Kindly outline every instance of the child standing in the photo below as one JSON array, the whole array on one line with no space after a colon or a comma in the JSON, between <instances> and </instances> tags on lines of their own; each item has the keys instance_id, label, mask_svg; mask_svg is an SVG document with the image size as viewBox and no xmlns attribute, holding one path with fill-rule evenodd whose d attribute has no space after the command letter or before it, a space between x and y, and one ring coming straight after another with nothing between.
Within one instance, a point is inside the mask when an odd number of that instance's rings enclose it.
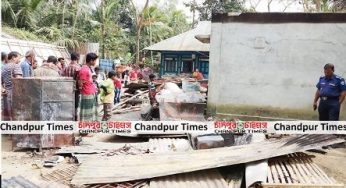
<instances>
[{"instance_id":1,"label":"child standing","mask_svg":"<svg viewBox=\"0 0 346 188\"><path fill-rule=\"evenodd\" d=\"M114 93L114 83L113 83L116 78L116 74L114 71L110 71L108 74L108 79L102 82L100 88L101 88L100 97L101 101L103 104L103 108L104 114L102 120L103 121L108 121L111 117L111 112L115 94Z\"/></svg>"},{"instance_id":2,"label":"child standing","mask_svg":"<svg viewBox=\"0 0 346 188\"><path fill-rule=\"evenodd\" d=\"M124 79L124 87L128 87L127 86L130 81L129 74L129 70L125 70Z\"/></svg>"},{"instance_id":3,"label":"child standing","mask_svg":"<svg viewBox=\"0 0 346 188\"><path fill-rule=\"evenodd\" d=\"M165 83L163 83L159 86L157 88L155 83L154 83L156 76L154 74L150 74L149 77L148 87L149 93L149 97L150 103L153 107L157 107L158 103L156 99L156 96L157 92L158 92L164 87Z\"/></svg>"},{"instance_id":4,"label":"child standing","mask_svg":"<svg viewBox=\"0 0 346 188\"><path fill-rule=\"evenodd\" d=\"M154 74L150 74L149 77L148 87L149 93L150 104L153 106L156 106L157 104L156 97L155 99L156 93L156 87L154 83L155 76Z\"/></svg>"},{"instance_id":5,"label":"child standing","mask_svg":"<svg viewBox=\"0 0 346 188\"><path fill-rule=\"evenodd\" d=\"M114 104L119 103L120 103L121 89L122 86L121 81L120 75L118 74L114 80L115 91Z\"/></svg>"},{"instance_id":6,"label":"child standing","mask_svg":"<svg viewBox=\"0 0 346 188\"><path fill-rule=\"evenodd\" d=\"M96 89L96 94L99 94L99 84L97 80L98 76L96 74L92 74L93 83Z\"/></svg>"},{"instance_id":7,"label":"child standing","mask_svg":"<svg viewBox=\"0 0 346 188\"><path fill-rule=\"evenodd\" d=\"M92 74L92 77L93 83L96 89L96 103L97 107L99 103L99 85L97 81L97 77L99 77L95 74Z\"/></svg>"}]
</instances>

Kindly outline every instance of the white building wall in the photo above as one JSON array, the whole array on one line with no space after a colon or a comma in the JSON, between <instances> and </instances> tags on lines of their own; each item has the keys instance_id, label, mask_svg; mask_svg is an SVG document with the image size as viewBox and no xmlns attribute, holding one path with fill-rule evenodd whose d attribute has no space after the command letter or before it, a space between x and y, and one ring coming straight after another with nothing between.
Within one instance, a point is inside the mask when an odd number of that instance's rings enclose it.
<instances>
[{"instance_id":1,"label":"white building wall","mask_svg":"<svg viewBox=\"0 0 346 188\"><path fill-rule=\"evenodd\" d=\"M327 63L333 63L335 66L335 73L345 78L346 76L346 23L265 23L261 24L247 23L230 23L212 23L209 81L208 103L214 106L223 105L231 105L262 106L278 108L299 109L312 109L312 105L314 94L316 90L315 86L319 79L323 74L323 66Z\"/></svg>"}]
</instances>

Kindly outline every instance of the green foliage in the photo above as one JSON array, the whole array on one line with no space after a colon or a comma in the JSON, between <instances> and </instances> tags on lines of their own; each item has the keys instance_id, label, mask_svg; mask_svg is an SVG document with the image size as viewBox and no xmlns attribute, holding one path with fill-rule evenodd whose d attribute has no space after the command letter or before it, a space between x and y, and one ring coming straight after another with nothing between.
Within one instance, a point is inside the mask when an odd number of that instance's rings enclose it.
<instances>
[{"instance_id":1,"label":"green foliage","mask_svg":"<svg viewBox=\"0 0 346 188\"><path fill-rule=\"evenodd\" d=\"M198 11L199 13L200 20L211 20L212 14L215 13L235 12L242 11L244 10L244 4L243 6L244 1L238 0L226 0L222 1L218 0L204 0L204 2L200 5L195 2L197 1L192 1L188 3L185 3L185 6L190 7L191 12L192 11Z\"/></svg>"},{"instance_id":2,"label":"green foliage","mask_svg":"<svg viewBox=\"0 0 346 188\"><path fill-rule=\"evenodd\" d=\"M102 0L95 4L95 0L3 0L1 10L2 21L3 31L21 39L47 42L65 46L71 50L77 50L82 43L93 42L100 43L101 49L101 53L107 58L123 57L124 61L130 63L136 53L135 49L136 39L136 16L134 8L131 5L131 0ZM155 5L149 6L143 13L144 25L141 29L140 42L140 50L150 45L188 30L190 26L184 13L176 9L173 3L168 3L166 7L159 7Z\"/></svg>"},{"instance_id":3,"label":"green foliage","mask_svg":"<svg viewBox=\"0 0 346 188\"><path fill-rule=\"evenodd\" d=\"M38 35L35 34L26 30L22 29L14 28L6 26L2 26L2 31L5 33L11 34L10 35L22 40L29 40L43 42L47 42L50 40L47 40L44 36Z\"/></svg>"},{"instance_id":4,"label":"green foliage","mask_svg":"<svg viewBox=\"0 0 346 188\"><path fill-rule=\"evenodd\" d=\"M100 43L101 49L101 53L107 58L123 57L125 62L130 63L136 54L136 19L136 11L131 2L136 0L104 0L100 1L90 0L2 0L1 11L3 31L20 39L48 42L68 47L71 50L75 50L83 43L92 42ZM188 22L185 14L175 6L177 0L165 1L163 6L157 6L159 0L150 0L150 6L145 9L143 13L143 25L140 31L140 56L151 55L151 53L144 54L142 49L150 45L179 34L188 30L192 26ZM212 13L221 12L245 11L243 6L244 0L204 0L202 4L198 4L193 0L186 4L191 10L199 13L200 20L210 20ZM318 11L329 12L346 11L346 0L301 0L307 3L306 7L307 11L314 12ZM151 57L146 59L151 63Z\"/></svg>"},{"instance_id":5,"label":"green foliage","mask_svg":"<svg viewBox=\"0 0 346 188\"><path fill-rule=\"evenodd\" d=\"M173 32L172 34L173 36L177 35L186 31L190 28L190 24L187 23L187 19L185 14L180 10L173 10L175 11L171 11L169 17L170 19L168 25L170 28L174 28L172 32Z\"/></svg>"}]
</instances>

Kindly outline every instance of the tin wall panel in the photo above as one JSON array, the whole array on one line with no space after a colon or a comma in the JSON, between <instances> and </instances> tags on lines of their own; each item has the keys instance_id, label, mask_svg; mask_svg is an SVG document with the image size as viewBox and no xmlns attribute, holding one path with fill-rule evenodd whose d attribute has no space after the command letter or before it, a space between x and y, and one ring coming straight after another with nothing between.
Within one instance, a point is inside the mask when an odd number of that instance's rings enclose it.
<instances>
[{"instance_id":1,"label":"tin wall panel","mask_svg":"<svg viewBox=\"0 0 346 188\"><path fill-rule=\"evenodd\" d=\"M40 120L45 121L55 120L64 121L72 121L74 116L75 115L70 112L73 111L74 111L74 102L47 102L42 104L42 112L41 110L42 119Z\"/></svg>"},{"instance_id":2,"label":"tin wall panel","mask_svg":"<svg viewBox=\"0 0 346 188\"><path fill-rule=\"evenodd\" d=\"M64 80L63 82L59 81L46 81L42 82L42 101L73 101L74 99L74 84L73 80L69 81L70 80Z\"/></svg>"},{"instance_id":3,"label":"tin wall panel","mask_svg":"<svg viewBox=\"0 0 346 188\"><path fill-rule=\"evenodd\" d=\"M60 78L17 78L13 80L13 94L12 101L13 121L73 121L75 108L74 105L74 82L72 79ZM14 148L37 148L41 147L45 148L60 147L66 145L74 145L74 138L72 134L66 134L52 135L47 134L43 135L13 135L13 144Z\"/></svg>"},{"instance_id":4,"label":"tin wall panel","mask_svg":"<svg viewBox=\"0 0 346 188\"><path fill-rule=\"evenodd\" d=\"M40 79L13 79L12 104L13 120L18 121L31 121L40 120L41 118L41 83L42 83Z\"/></svg>"}]
</instances>

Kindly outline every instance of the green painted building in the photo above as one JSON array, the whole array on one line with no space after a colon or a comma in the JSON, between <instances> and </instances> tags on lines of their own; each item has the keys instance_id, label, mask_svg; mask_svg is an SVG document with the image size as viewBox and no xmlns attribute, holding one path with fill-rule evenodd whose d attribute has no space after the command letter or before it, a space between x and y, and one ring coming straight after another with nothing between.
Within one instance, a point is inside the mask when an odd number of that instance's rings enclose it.
<instances>
[{"instance_id":1,"label":"green painted building","mask_svg":"<svg viewBox=\"0 0 346 188\"><path fill-rule=\"evenodd\" d=\"M151 51L155 51L160 52L160 75L171 75L190 74L196 69L203 73L204 77L208 79L209 67L209 53L210 43L202 43L197 37L206 34L210 34L210 29L211 29L209 21L201 21L197 26L197 27L184 33L178 35L167 39L146 48L144 49Z\"/></svg>"}]
</instances>

